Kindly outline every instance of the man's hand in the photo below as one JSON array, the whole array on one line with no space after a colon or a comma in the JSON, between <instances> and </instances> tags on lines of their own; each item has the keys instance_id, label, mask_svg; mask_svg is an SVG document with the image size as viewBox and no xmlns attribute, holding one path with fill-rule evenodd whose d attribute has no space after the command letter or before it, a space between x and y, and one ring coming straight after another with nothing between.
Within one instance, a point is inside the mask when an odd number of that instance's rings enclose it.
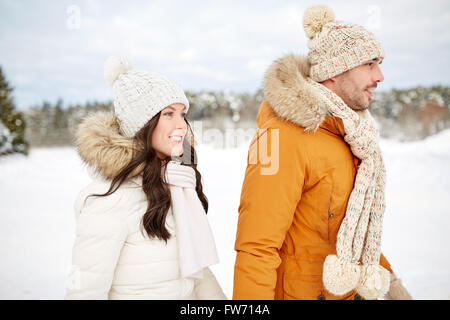
<instances>
[{"instance_id":1,"label":"man's hand","mask_svg":"<svg viewBox=\"0 0 450 320\"><path fill-rule=\"evenodd\" d=\"M396 277L395 273L391 272L390 277L390 288L388 292L385 297L386 300L412 300L411 296L407 290L402 284L400 279Z\"/></svg>"}]
</instances>

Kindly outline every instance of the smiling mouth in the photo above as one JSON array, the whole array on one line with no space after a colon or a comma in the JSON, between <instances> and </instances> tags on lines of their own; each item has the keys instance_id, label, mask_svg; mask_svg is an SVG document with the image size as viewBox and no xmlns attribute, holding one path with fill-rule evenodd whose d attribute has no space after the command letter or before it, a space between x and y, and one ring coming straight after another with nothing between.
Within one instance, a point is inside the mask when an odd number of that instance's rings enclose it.
<instances>
[{"instance_id":1,"label":"smiling mouth","mask_svg":"<svg viewBox=\"0 0 450 320\"><path fill-rule=\"evenodd\" d=\"M367 89L364 91L368 94L369 98L369 99L373 99L373 94L371 90L374 90L372 89Z\"/></svg>"},{"instance_id":2,"label":"smiling mouth","mask_svg":"<svg viewBox=\"0 0 450 320\"><path fill-rule=\"evenodd\" d=\"M182 141L183 137L184 136L176 135L171 135L173 136L169 136L169 139L174 142L179 143Z\"/></svg>"}]
</instances>

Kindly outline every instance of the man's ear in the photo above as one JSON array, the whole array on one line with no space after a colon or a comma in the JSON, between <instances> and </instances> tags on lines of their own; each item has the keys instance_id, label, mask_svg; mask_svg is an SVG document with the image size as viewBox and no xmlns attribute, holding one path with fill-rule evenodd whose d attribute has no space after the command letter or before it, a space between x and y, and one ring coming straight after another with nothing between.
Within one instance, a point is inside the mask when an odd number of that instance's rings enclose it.
<instances>
[{"instance_id":1,"label":"man's ear","mask_svg":"<svg viewBox=\"0 0 450 320\"><path fill-rule=\"evenodd\" d=\"M335 85L337 80L337 76L335 76L333 77L328 79L321 82L320 83L325 86L329 88L334 88Z\"/></svg>"},{"instance_id":2,"label":"man's ear","mask_svg":"<svg viewBox=\"0 0 450 320\"><path fill-rule=\"evenodd\" d=\"M327 79L334 83L337 81L337 76L334 76L334 77Z\"/></svg>"}]
</instances>

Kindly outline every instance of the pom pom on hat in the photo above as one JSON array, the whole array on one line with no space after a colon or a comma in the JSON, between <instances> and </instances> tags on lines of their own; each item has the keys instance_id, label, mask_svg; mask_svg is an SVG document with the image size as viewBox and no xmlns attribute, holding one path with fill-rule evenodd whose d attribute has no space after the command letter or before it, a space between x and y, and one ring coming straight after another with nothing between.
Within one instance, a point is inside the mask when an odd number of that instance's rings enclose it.
<instances>
[{"instance_id":1,"label":"pom pom on hat","mask_svg":"<svg viewBox=\"0 0 450 320\"><path fill-rule=\"evenodd\" d=\"M329 7L325 5L315 5L307 8L304 14L303 19L303 23L304 29L306 34L309 39L313 38L316 34L320 33L324 25L334 20L335 16L333 10Z\"/></svg>"},{"instance_id":2,"label":"pom pom on hat","mask_svg":"<svg viewBox=\"0 0 450 320\"><path fill-rule=\"evenodd\" d=\"M120 57L116 56L110 56L106 61L104 65L104 76L107 81L112 85L114 82L120 75L125 73L132 69L131 62L129 58L124 56Z\"/></svg>"}]
</instances>

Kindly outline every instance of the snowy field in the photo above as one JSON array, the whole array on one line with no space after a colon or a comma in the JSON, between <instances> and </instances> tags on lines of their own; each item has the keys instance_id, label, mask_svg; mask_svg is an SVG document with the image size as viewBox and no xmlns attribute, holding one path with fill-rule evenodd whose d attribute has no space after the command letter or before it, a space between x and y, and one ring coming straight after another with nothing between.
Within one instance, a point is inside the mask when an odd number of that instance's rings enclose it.
<instances>
[{"instance_id":1,"label":"snowy field","mask_svg":"<svg viewBox=\"0 0 450 320\"><path fill-rule=\"evenodd\" d=\"M91 180L73 148L33 149L30 156L12 155L0 158L0 299L62 299L65 292L66 273L71 262L71 251L74 239L74 222L73 204L78 191ZM384 140L381 145L385 156L388 176L387 195L387 210L384 222L383 252L415 299L450 299L450 169L450 129L420 142L402 143ZM215 236L221 264L211 267L229 299L232 295L233 268L235 256L234 243L240 192L246 165L247 143L240 147L232 149L218 149L201 145L198 151L200 161L199 166L204 178L204 190L210 201L209 219Z\"/></svg>"}]
</instances>

